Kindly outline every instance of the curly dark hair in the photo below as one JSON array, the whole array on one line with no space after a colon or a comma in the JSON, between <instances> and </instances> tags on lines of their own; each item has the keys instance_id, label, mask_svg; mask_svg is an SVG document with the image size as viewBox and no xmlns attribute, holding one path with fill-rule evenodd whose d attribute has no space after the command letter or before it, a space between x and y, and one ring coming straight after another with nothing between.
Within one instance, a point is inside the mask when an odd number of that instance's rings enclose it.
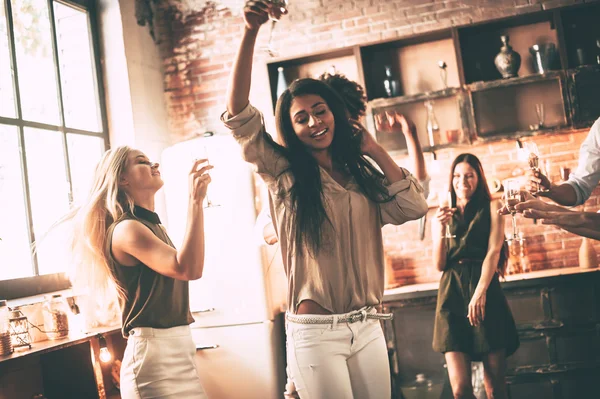
<instances>
[{"instance_id":1,"label":"curly dark hair","mask_svg":"<svg viewBox=\"0 0 600 399\"><path fill-rule=\"evenodd\" d=\"M326 83L338 93L341 98L342 98L349 113L350 118L358 121L366 112L366 103L367 99L362 86L355 82L347 78L344 74L340 73L331 74L327 72L320 75L318 79Z\"/></svg>"}]
</instances>

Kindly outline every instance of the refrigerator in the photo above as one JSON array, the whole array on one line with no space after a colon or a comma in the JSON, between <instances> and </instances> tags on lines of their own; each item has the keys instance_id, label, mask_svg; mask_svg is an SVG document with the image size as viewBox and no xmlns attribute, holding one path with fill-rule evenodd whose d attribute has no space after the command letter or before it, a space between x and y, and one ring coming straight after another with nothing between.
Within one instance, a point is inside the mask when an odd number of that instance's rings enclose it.
<instances>
[{"instance_id":1,"label":"refrigerator","mask_svg":"<svg viewBox=\"0 0 600 399\"><path fill-rule=\"evenodd\" d=\"M211 399L251 399L282 398L285 386L285 340L283 310L284 299L280 287L286 283L280 270L263 261L264 253L254 232L256 191L251 166L242 160L239 146L230 135L214 135L184 141L167 148L162 152L160 169L165 183L164 190L167 214L167 230L177 248L181 245L186 226L188 195L188 176L195 158L207 157L214 168L210 172L212 180L208 188L207 197L213 206L204 209L205 239L205 263L202 279L190 282L190 306L195 322L191 325L196 351L197 368L207 397Z\"/></svg>"}]
</instances>

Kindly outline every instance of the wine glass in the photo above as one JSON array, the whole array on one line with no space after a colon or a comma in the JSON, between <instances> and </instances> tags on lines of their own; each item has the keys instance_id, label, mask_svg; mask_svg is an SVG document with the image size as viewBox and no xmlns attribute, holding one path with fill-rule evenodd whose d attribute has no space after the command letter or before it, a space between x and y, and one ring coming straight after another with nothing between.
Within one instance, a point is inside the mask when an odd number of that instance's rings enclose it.
<instances>
[{"instance_id":1,"label":"wine glass","mask_svg":"<svg viewBox=\"0 0 600 399\"><path fill-rule=\"evenodd\" d=\"M451 191L447 190L438 193L438 204L440 208L451 208L452 204L452 198ZM450 227L449 223L446 223L445 228L445 234L441 237L449 239L457 237L451 234Z\"/></svg>"},{"instance_id":2,"label":"wine glass","mask_svg":"<svg viewBox=\"0 0 600 399\"><path fill-rule=\"evenodd\" d=\"M210 157L208 146L205 144L201 144L200 149L200 153L198 157L200 159L206 159L207 161L207 165L210 165ZM219 207L220 205L211 201L209 197L208 191L207 189L206 198L206 204L203 208L210 208Z\"/></svg>"},{"instance_id":3,"label":"wine glass","mask_svg":"<svg viewBox=\"0 0 600 399\"><path fill-rule=\"evenodd\" d=\"M511 178L503 181L504 191L504 199L505 205L509 211L511 215L512 221L512 229L513 231L512 236L506 239L507 242L520 239L519 235L517 231L516 218L515 219L516 211L515 205L521 202L520 181L519 179Z\"/></svg>"},{"instance_id":4,"label":"wine glass","mask_svg":"<svg viewBox=\"0 0 600 399\"><path fill-rule=\"evenodd\" d=\"M540 172L539 161L539 150L537 146L534 142L525 142L525 148L528 154L528 159L529 167L532 171L536 172ZM548 190L544 188L538 183L534 183L536 190L535 195L544 194L548 192Z\"/></svg>"},{"instance_id":5,"label":"wine glass","mask_svg":"<svg viewBox=\"0 0 600 399\"><path fill-rule=\"evenodd\" d=\"M545 116L544 108L544 104L542 103L537 103L536 105L535 103L535 108L538 121L538 128L540 129L544 128Z\"/></svg>"},{"instance_id":6,"label":"wine glass","mask_svg":"<svg viewBox=\"0 0 600 399\"><path fill-rule=\"evenodd\" d=\"M288 0L270 0L269 3L271 3L273 7L269 13L269 18L271 21L268 39L267 45L263 48L271 57L275 57L279 54L273 47L272 43L273 33L276 23L280 20L281 16L287 14L288 10L287 8L288 4Z\"/></svg>"}]
</instances>

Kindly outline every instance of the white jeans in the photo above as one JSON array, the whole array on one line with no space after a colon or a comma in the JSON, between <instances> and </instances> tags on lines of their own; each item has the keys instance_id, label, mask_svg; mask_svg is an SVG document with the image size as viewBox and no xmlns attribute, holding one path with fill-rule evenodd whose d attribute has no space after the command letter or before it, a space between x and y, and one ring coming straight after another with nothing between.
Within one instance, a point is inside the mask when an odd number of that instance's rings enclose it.
<instances>
[{"instance_id":1,"label":"white jeans","mask_svg":"<svg viewBox=\"0 0 600 399\"><path fill-rule=\"evenodd\" d=\"M368 319L352 323L312 324L301 324L287 321L287 356L289 376L292 380L301 399L389 399L391 395L390 373L386 342L379 320ZM313 318L319 315L305 315Z\"/></svg>"},{"instance_id":2,"label":"white jeans","mask_svg":"<svg viewBox=\"0 0 600 399\"><path fill-rule=\"evenodd\" d=\"M206 396L200 382L196 368L195 357L196 348L192 338L189 326L179 326L166 329L158 329L146 327L141 327L132 329L128 338L120 373L120 389L122 399L176 398L180 399L205 399Z\"/></svg>"}]
</instances>

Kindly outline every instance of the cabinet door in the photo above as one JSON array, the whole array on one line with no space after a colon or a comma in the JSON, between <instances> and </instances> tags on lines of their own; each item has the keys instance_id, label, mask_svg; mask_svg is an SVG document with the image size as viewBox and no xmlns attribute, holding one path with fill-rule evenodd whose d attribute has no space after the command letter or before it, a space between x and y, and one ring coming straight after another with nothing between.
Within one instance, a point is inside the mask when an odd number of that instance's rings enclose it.
<instances>
[{"instance_id":1,"label":"cabinet door","mask_svg":"<svg viewBox=\"0 0 600 399\"><path fill-rule=\"evenodd\" d=\"M600 116L600 103L598 100L598 94L600 91L600 66L577 68L571 72L569 76L569 92L571 103L571 116L575 127L582 127L590 125Z\"/></svg>"},{"instance_id":2,"label":"cabinet door","mask_svg":"<svg viewBox=\"0 0 600 399\"><path fill-rule=\"evenodd\" d=\"M7 361L0 365L0 399L30 399L37 395L44 395L41 367L38 356L26 356L26 357L8 362Z\"/></svg>"},{"instance_id":3,"label":"cabinet door","mask_svg":"<svg viewBox=\"0 0 600 399\"><path fill-rule=\"evenodd\" d=\"M514 381L508 384L509 397L512 399L562 399L559 393L558 381L544 378L545 379L530 379L519 381Z\"/></svg>"},{"instance_id":4,"label":"cabinet door","mask_svg":"<svg viewBox=\"0 0 600 399\"><path fill-rule=\"evenodd\" d=\"M254 399L279 398L283 396L285 380L284 341L281 325L272 322L210 328L193 328L192 333L197 349L197 366L201 381L207 396L211 399Z\"/></svg>"}]
</instances>

